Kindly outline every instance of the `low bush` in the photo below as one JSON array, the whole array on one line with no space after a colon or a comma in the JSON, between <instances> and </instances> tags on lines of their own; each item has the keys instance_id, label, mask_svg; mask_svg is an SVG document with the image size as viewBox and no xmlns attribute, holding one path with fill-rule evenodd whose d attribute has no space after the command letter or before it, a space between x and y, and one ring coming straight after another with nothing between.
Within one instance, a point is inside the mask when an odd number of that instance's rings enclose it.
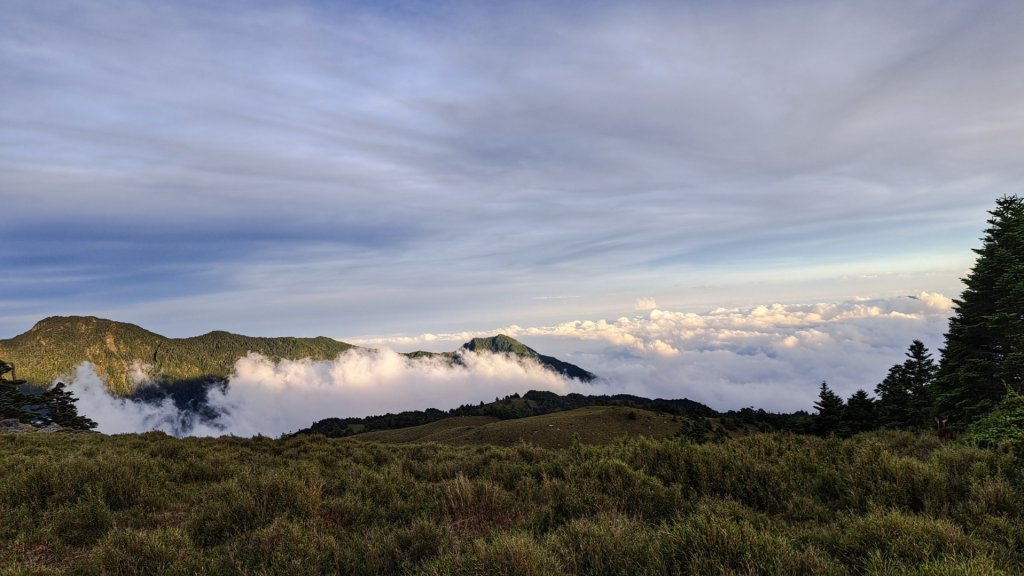
<instances>
[{"instance_id":1,"label":"low bush","mask_svg":"<svg viewBox=\"0 0 1024 576\"><path fill-rule=\"evenodd\" d=\"M1024 471L1016 451L937 441L932 435L878 431L843 440L784 434L754 434L713 444L697 444L683 438L657 440L637 438L599 447L578 443L562 451L523 445L505 448L488 446L386 445L313 437L272 440L264 438L175 439L162 435L0 435L0 573L169 574L606 574L1024 574Z\"/></svg>"}]
</instances>

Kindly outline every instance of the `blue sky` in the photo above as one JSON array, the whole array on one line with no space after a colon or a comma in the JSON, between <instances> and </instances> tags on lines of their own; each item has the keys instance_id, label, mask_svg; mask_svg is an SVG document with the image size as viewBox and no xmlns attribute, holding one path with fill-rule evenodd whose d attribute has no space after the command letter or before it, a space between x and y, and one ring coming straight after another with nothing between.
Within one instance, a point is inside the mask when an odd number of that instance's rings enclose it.
<instances>
[{"instance_id":1,"label":"blue sky","mask_svg":"<svg viewBox=\"0 0 1024 576\"><path fill-rule=\"evenodd\" d=\"M169 336L184 336L220 329L257 335L327 335L347 339L407 336L616 318L634 313L641 298L673 311L846 301L932 293L956 296L995 198L1022 190L1024 126L1024 5L1016 2L554 2L479 3L0 1L0 264L0 336L14 336L49 314L89 314L133 322Z\"/></svg>"}]
</instances>

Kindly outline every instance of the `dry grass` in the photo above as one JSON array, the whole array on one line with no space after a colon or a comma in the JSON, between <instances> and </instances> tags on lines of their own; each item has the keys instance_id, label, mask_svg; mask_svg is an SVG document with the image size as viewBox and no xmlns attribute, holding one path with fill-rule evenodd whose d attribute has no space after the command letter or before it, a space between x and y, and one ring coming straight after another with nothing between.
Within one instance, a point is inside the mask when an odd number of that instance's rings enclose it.
<instances>
[{"instance_id":1,"label":"dry grass","mask_svg":"<svg viewBox=\"0 0 1024 576\"><path fill-rule=\"evenodd\" d=\"M879 431L845 440L758 433L709 445L637 435L605 445L574 444L558 451L522 443L513 446L422 444L401 445L316 437L271 440L264 438L176 439L161 435L0 435L0 574L489 574L831 574L1024 574L1024 467L1015 453L939 443L931 436ZM584 426L580 414L562 413L563 422ZM654 427L642 414L628 422Z\"/></svg>"},{"instance_id":2,"label":"dry grass","mask_svg":"<svg viewBox=\"0 0 1024 576\"><path fill-rule=\"evenodd\" d=\"M486 444L504 446L512 446L522 442L546 448L569 448L575 442L588 445L606 444L626 437L645 436L660 438L672 436L681 430L679 418L640 409L614 406L596 406L544 415L503 421L492 417L455 417L416 427L370 432L354 436L355 439L390 443L436 442L455 445Z\"/></svg>"}]
</instances>

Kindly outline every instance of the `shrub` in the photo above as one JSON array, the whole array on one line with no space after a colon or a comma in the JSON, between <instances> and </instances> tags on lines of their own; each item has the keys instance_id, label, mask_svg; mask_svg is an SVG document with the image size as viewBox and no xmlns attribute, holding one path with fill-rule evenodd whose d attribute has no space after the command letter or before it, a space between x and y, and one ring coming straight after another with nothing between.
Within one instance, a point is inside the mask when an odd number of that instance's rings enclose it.
<instances>
[{"instance_id":1,"label":"shrub","mask_svg":"<svg viewBox=\"0 0 1024 576\"><path fill-rule=\"evenodd\" d=\"M551 534L549 547L554 550L568 572L576 574L595 574L632 576L664 574L665 570L660 543L653 528L643 523L619 514L601 514L594 518L574 520Z\"/></svg>"},{"instance_id":2,"label":"shrub","mask_svg":"<svg viewBox=\"0 0 1024 576\"><path fill-rule=\"evenodd\" d=\"M114 574L122 576L147 576L157 574L172 576L182 576L204 572L203 563L199 555L186 535L181 529L172 527L157 530L145 531L126 529L116 529L109 532L97 545L92 554L89 571L96 574Z\"/></svg>"},{"instance_id":3,"label":"shrub","mask_svg":"<svg viewBox=\"0 0 1024 576\"><path fill-rule=\"evenodd\" d=\"M490 540L478 539L456 551L451 552L424 566L420 573L432 576L477 576L481 575L496 576L559 576L565 573L553 554L541 545L527 533L517 532L496 533Z\"/></svg>"},{"instance_id":4,"label":"shrub","mask_svg":"<svg viewBox=\"0 0 1024 576\"><path fill-rule=\"evenodd\" d=\"M60 506L47 515L46 523L54 536L64 543L75 546L90 544L101 538L112 525L112 516L109 509L99 496L90 493L77 502Z\"/></svg>"}]
</instances>

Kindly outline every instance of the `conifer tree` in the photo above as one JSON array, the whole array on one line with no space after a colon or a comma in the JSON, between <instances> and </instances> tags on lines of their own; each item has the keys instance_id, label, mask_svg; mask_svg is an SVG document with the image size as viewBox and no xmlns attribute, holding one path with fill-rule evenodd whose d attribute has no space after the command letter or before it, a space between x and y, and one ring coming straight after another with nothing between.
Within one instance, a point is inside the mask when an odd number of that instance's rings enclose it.
<instances>
[{"instance_id":1,"label":"conifer tree","mask_svg":"<svg viewBox=\"0 0 1024 576\"><path fill-rule=\"evenodd\" d=\"M0 359L0 419L13 418L26 422L32 419L32 415L23 409L25 405L29 402L29 398L24 394L18 388L24 381L12 379L11 380L5 379L5 374L14 374L14 366Z\"/></svg>"},{"instance_id":2,"label":"conifer tree","mask_svg":"<svg viewBox=\"0 0 1024 576\"><path fill-rule=\"evenodd\" d=\"M847 436L873 429L876 425L875 408L875 401L863 390L857 390L848 400L843 415L841 427L841 435Z\"/></svg>"},{"instance_id":3,"label":"conifer tree","mask_svg":"<svg viewBox=\"0 0 1024 576\"><path fill-rule=\"evenodd\" d=\"M934 385L935 413L955 421L972 421L992 409L1009 390L1024 392L1024 200L1016 196L999 198L990 218L981 249L974 250L979 256L965 281L966 287L958 300L946 336L938 373Z\"/></svg>"},{"instance_id":4,"label":"conifer tree","mask_svg":"<svg viewBox=\"0 0 1024 576\"><path fill-rule=\"evenodd\" d=\"M924 427L929 425L931 414L931 385L935 377L937 367L928 350L920 340L914 340L906 353L907 359L903 363L892 366L883 382L876 386L875 391L879 398L877 407L878 411L879 423L884 426L901 428Z\"/></svg>"},{"instance_id":5,"label":"conifer tree","mask_svg":"<svg viewBox=\"0 0 1024 576\"><path fill-rule=\"evenodd\" d=\"M87 430L97 427L96 422L84 416L79 415L75 403L77 399L65 389L65 383L58 382L55 386L43 394L43 402L48 411L48 420L65 428Z\"/></svg>"},{"instance_id":6,"label":"conifer tree","mask_svg":"<svg viewBox=\"0 0 1024 576\"><path fill-rule=\"evenodd\" d=\"M818 412L813 425L813 429L817 434L826 435L840 432L845 407L842 398L836 394L830 389L825 381L820 384L819 395L819 400L813 405Z\"/></svg>"}]
</instances>

